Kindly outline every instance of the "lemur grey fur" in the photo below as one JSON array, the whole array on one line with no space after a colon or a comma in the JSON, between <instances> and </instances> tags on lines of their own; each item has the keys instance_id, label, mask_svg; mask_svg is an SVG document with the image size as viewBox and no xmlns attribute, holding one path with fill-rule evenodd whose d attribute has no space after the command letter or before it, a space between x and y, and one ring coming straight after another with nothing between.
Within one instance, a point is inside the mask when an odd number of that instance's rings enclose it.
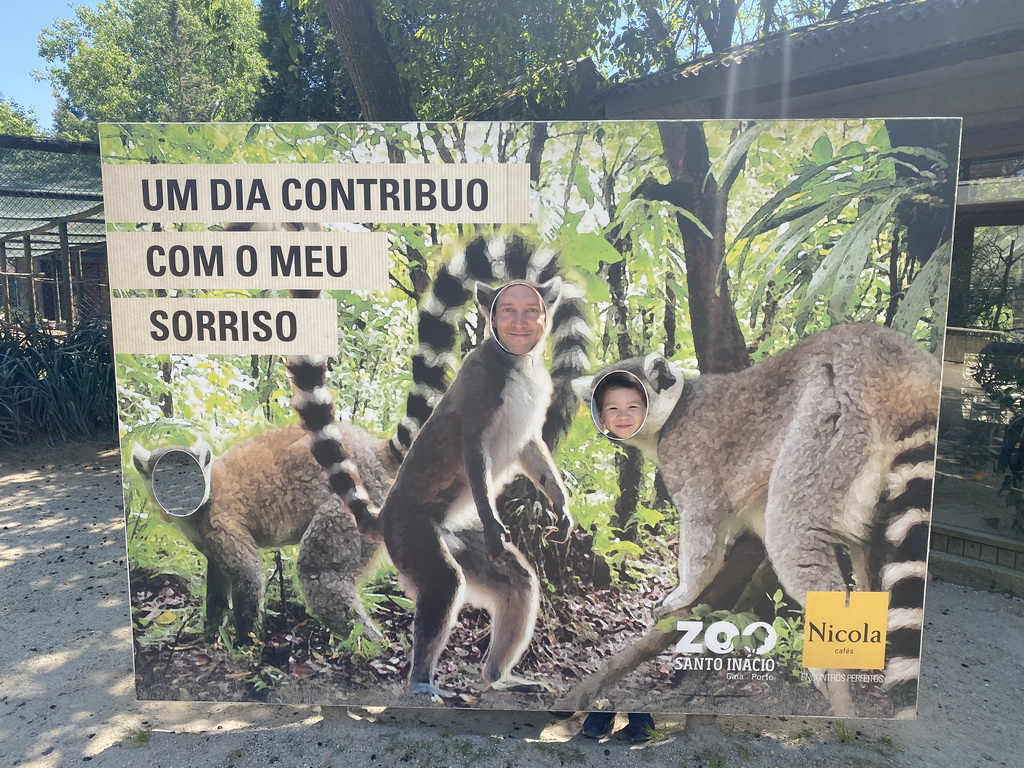
<instances>
[{"instance_id":1,"label":"lemur grey fur","mask_svg":"<svg viewBox=\"0 0 1024 768\"><path fill-rule=\"evenodd\" d=\"M358 617L371 637L379 636L360 599L357 582L376 548L363 541L350 514L328 488L326 475L310 453L310 437L300 426L265 431L236 444L216 458L201 440L191 447L165 446L151 452L137 445L133 448L133 463L153 497L153 474L160 459L173 450L193 455L208 475L207 498L192 515L165 517L175 523L207 561L205 630L212 636L222 622L230 601L237 643L245 643L260 630L265 582L261 549L299 544L297 567L301 589L311 612L333 631L347 635L353 618ZM380 504L398 469L386 440L371 437L358 427L338 426L338 437L359 466L371 499Z\"/></svg>"},{"instance_id":2,"label":"lemur grey fur","mask_svg":"<svg viewBox=\"0 0 1024 768\"><path fill-rule=\"evenodd\" d=\"M152 495L152 474L158 460L169 451L180 450L196 458L208 473L208 499L194 514L184 517L169 517L207 559L206 632L215 634L230 603L237 642L243 643L260 630L265 585L260 550L294 544L300 545L297 565L301 589L311 612L335 632L347 635L352 617L358 617L371 637L379 636L362 603L357 585L376 548L363 540L350 513L330 490L328 476L312 456L312 437L299 426L263 431L233 446L215 460L207 444L199 442L190 447L165 446L152 452L135 445L132 459ZM374 437L355 426L337 424L334 433L338 444L354 464L374 504L380 505L420 424L430 415L430 398L421 397L428 387L417 385L418 398L409 397L403 431L387 440ZM258 231L320 229L317 224L237 224L225 226L226 231ZM322 386L326 371L325 359L307 370ZM319 291L294 291L293 295L318 296Z\"/></svg>"},{"instance_id":3,"label":"lemur grey fur","mask_svg":"<svg viewBox=\"0 0 1024 768\"><path fill-rule=\"evenodd\" d=\"M438 585L416 591L421 580L402 578L407 590L425 596L417 602L437 600L447 606L440 614L430 615L432 609L416 609L410 691L418 693L437 693L433 683L434 669L462 600L465 583L475 587L469 596L492 612L492 637L484 677L500 687L516 684L509 672L525 650L533 631L538 601L536 576L519 552L503 541L501 524L491 525L491 537L484 538L483 520L496 520L492 509L468 520L474 526L448 525L441 532L421 509L413 525L426 528L432 546L425 550L424 559L444 566L434 571ZM433 392L440 388L448 361L447 353L437 353L454 347L455 329L476 280L526 280L531 283L545 282L559 271L553 248L534 248L521 236L476 238L457 251L435 279L431 295L423 302L420 318L420 347L413 362L416 381L435 381ZM334 419L331 398L315 372L317 361L290 359L296 390L295 404L306 427L315 433L314 448L320 460L330 471L333 486L356 516L365 535L384 538L384 516L378 518L361 489L357 472L333 442L328 428ZM582 293L572 285L561 285L560 300L548 308L547 319L555 343L552 368L556 378L555 391L544 422L544 438L548 443L556 441L567 429L576 408L570 381L588 367L587 348L590 336ZM394 548L406 554L398 524L388 514ZM527 451L525 462L534 466L540 462L543 445L539 442ZM535 375L546 374L540 361L540 348L527 358ZM460 585L453 593L443 582L451 583L453 561ZM554 474L541 487L556 499L559 494L550 483L558 477ZM534 403L548 404L541 387ZM500 380L492 383L489 391L501 391ZM404 482L402 496L408 497L410 481ZM459 387L463 397L470 387L464 384ZM435 449L423 448L428 459ZM406 573L416 567L405 563ZM423 471L423 461L413 475Z\"/></svg>"},{"instance_id":4,"label":"lemur grey fur","mask_svg":"<svg viewBox=\"0 0 1024 768\"><path fill-rule=\"evenodd\" d=\"M639 446L660 469L680 516L679 585L663 602L663 614L688 607L717 575L733 539L744 530L758 535L785 590L804 606L807 591L881 590L890 592L886 681L900 717L913 712L918 676L940 369L935 359L903 336L877 325L841 325L809 336L781 354L740 372L684 379L673 364L654 354L617 363L577 383L577 393L589 399L595 382L611 370L627 370L641 378L651 399L646 424L628 443ZM846 684L821 684L836 716L854 716L854 706ZM852 574L845 573L840 549L848 553Z\"/></svg>"}]
</instances>

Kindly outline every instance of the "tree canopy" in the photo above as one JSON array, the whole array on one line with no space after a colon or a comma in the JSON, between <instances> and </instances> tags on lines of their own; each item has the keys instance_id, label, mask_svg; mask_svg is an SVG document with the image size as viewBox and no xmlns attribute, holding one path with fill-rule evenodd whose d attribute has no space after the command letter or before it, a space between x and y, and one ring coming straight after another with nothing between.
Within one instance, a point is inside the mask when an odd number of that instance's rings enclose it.
<instances>
[{"instance_id":1,"label":"tree canopy","mask_svg":"<svg viewBox=\"0 0 1024 768\"><path fill-rule=\"evenodd\" d=\"M262 36L253 0L105 0L95 9L78 5L73 19L59 20L40 34L40 55L52 64L45 70L58 92L57 129L64 135L94 138L96 121L125 119L175 122L182 121L241 120L251 116L262 78L267 73L266 62L260 51Z\"/></svg>"},{"instance_id":2,"label":"tree canopy","mask_svg":"<svg viewBox=\"0 0 1024 768\"><path fill-rule=\"evenodd\" d=\"M320 0L332 25L347 68L359 93L359 62L373 57L372 75L359 99L365 115L375 99L406 97L403 111L372 119L406 119L411 112L421 119L446 119L478 113L513 84L529 83L539 112L518 117L549 118L559 98L559 75L562 64L590 56L611 81L640 76L785 29L814 22L874 3L869 0L619 0L597 3L586 0L525 0L500 4L479 0L455 0L443 4L430 0ZM382 94L380 84L391 65L402 84L402 93ZM291 0L309 8L315 0Z\"/></svg>"},{"instance_id":3,"label":"tree canopy","mask_svg":"<svg viewBox=\"0 0 1024 768\"><path fill-rule=\"evenodd\" d=\"M0 134L27 135L38 135L42 133L38 125L36 116L32 110L24 108L15 101L4 98L0 92Z\"/></svg>"},{"instance_id":4,"label":"tree canopy","mask_svg":"<svg viewBox=\"0 0 1024 768\"><path fill-rule=\"evenodd\" d=\"M426 119L441 120L480 114L513 88L530 92L529 104L517 118L551 119L564 95L568 63L589 56L610 81L630 79L777 32L874 4L869 0L587 0L517 0L503 4L476 0L193 0L105 0L95 9L77 6L72 19L57 20L40 35L40 53L51 65L44 71L60 97L55 122L62 136L94 138L96 121L137 121Z\"/></svg>"}]
</instances>

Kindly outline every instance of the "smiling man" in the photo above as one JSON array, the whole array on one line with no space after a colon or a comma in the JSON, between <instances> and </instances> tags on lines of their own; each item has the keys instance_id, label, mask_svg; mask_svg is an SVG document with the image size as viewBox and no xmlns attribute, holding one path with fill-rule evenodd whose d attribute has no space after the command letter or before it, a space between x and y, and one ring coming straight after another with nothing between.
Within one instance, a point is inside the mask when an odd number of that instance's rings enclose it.
<instances>
[{"instance_id":1,"label":"smiling man","mask_svg":"<svg viewBox=\"0 0 1024 768\"><path fill-rule=\"evenodd\" d=\"M527 284L513 283L503 288L496 297L492 312L492 323L496 340L508 352L515 355L522 355L531 352L543 336L545 331L546 315L543 302L537 290Z\"/></svg>"}]
</instances>

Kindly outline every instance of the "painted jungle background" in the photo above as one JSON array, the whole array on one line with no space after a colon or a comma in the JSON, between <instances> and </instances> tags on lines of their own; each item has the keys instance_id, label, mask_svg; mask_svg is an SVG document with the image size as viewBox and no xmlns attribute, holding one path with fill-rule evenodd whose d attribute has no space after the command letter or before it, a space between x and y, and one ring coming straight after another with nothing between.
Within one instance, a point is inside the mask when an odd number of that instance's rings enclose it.
<instances>
[{"instance_id":1,"label":"painted jungle background","mask_svg":"<svg viewBox=\"0 0 1024 768\"><path fill-rule=\"evenodd\" d=\"M583 287L591 309L592 367L655 350L696 374L738 371L829 325L858 321L885 324L934 351L943 334L960 122L948 120L853 120L833 121L563 123L110 125L100 127L104 163L192 163L511 162L531 164L531 223L519 228L364 224L390 236L390 289L384 294L337 293L339 347L328 368L340 420L390 438L403 415L417 340L417 304L458 241L516 233L560 247L565 278ZM282 359L263 356L115 356L138 692L141 698L373 704L401 703L412 612L386 561L371 571L361 590L384 640L374 641L357 621L347 635L330 632L307 612L295 573L296 546L264 549L264 618L252 637L237 637L230 623L204 627L206 560L148 495L130 460L132 446L188 445L201 436L219 455L246 437L295 422ZM500 498L501 515L542 580L542 608L534 639L518 671L551 685L552 694L479 695L479 665L487 643L487 619L478 611L464 610L440 666L439 685L463 693L469 706L544 709L653 624L653 610L675 583L677 516L654 469L636 450L602 438L582 405L552 452L568 486L577 529L568 546L545 542L541 495L524 478L517 479ZM731 615L739 625L759 618L773 623L780 635L778 684L731 681L710 673L685 679L663 659L644 665L634 675L680 690L689 711L828 714L824 700L800 678L801 616L769 576L749 604L703 605L696 612L707 621ZM188 223L111 223L111 229L220 230L229 222ZM477 343L482 330L474 307L466 306L457 357ZM172 295L247 296L251 291L170 291ZM886 716L884 696L865 693L869 713Z\"/></svg>"}]
</instances>

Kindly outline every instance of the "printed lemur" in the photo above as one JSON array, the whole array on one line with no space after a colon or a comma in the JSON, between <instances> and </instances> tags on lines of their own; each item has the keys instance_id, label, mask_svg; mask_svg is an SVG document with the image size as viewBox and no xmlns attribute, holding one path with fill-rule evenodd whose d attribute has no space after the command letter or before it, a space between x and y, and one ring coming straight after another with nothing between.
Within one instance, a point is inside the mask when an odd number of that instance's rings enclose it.
<instances>
[{"instance_id":1,"label":"printed lemur","mask_svg":"<svg viewBox=\"0 0 1024 768\"><path fill-rule=\"evenodd\" d=\"M207 635L215 635L230 604L236 643L246 643L260 634L265 580L261 550L299 544L297 568L302 593L311 612L333 631L347 636L355 618L362 622L370 638L380 637L364 608L356 584L376 548L363 540L352 517L329 489L326 474L311 455L309 435L299 426L268 430L240 442L215 458L202 440L189 447L165 446L150 452L137 444L133 449L133 463L154 498L152 483L159 460L174 450L193 456L208 473L208 497L192 515L168 517L207 560L205 624ZM338 436L360 467L371 498L380 504L398 468L387 440L372 437L356 426L339 425Z\"/></svg>"},{"instance_id":2,"label":"printed lemur","mask_svg":"<svg viewBox=\"0 0 1024 768\"><path fill-rule=\"evenodd\" d=\"M718 574L732 541L745 530L758 535L786 592L804 605L807 591L890 590L886 684L901 715L912 714L918 675L940 368L936 360L908 339L879 325L839 325L809 336L781 354L740 372L684 379L674 365L656 354L622 361L576 383L579 396L590 399L594 383L611 370L627 370L642 379L651 404L643 428L628 442L641 448L659 467L680 516L679 584L662 603L663 614L688 607ZM836 716L854 716L854 706L846 684L821 684Z\"/></svg>"},{"instance_id":3,"label":"printed lemur","mask_svg":"<svg viewBox=\"0 0 1024 768\"><path fill-rule=\"evenodd\" d=\"M343 507L327 487L309 451L309 436L292 427L262 432L233 447L213 461L214 472L208 503L190 518L173 518L208 561L207 631L216 632L231 597L236 635L242 642L258 627L264 584L259 549L299 543L300 584L311 610L335 631L347 631L347 619L355 612L373 634L355 585L375 548L358 537L348 513L354 510ZM419 321L419 348L413 360L413 387L408 396L405 418L390 441L374 437L355 426L336 424L338 431L323 428L334 422L332 401L325 387L326 359L293 358L288 363L298 391L319 392L320 406L305 409L306 424L319 437L316 453L330 470L335 487L347 478L332 450L351 459L350 466L368 489L370 502L379 507L411 442L447 386L447 370L457 338L456 328L476 280L526 279L533 282L549 279L560 270L553 248L534 248L520 236L478 237L459 249L438 275L422 303ZM567 430L575 404L570 381L587 370L589 333L581 294L568 291L553 315L555 394L545 424L545 434L552 442ZM165 448L149 453L136 446L136 466L147 481ZM205 467L212 458L208 450L172 448L192 453ZM229 230L245 230L265 225L230 225ZM367 529L367 538L379 542L381 534ZM302 224L283 226L301 230ZM466 534L472 548L474 534Z\"/></svg>"},{"instance_id":4,"label":"printed lemur","mask_svg":"<svg viewBox=\"0 0 1024 768\"><path fill-rule=\"evenodd\" d=\"M261 550L299 544L297 567L301 591L311 612L333 631L347 635L355 618L362 622L370 638L379 636L363 605L357 585L378 547L362 539L350 513L330 490L326 473L311 454L312 437L296 425L262 431L230 447L216 458L201 439L189 447L165 445L151 452L140 445L133 446L133 463L154 499L152 480L158 461L170 451L180 451L194 457L207 474L207 498L191 516L167 516L207 560L205 631L214 636L230 605L236 643L245 643L260 634L265 582ZM358 468L370 498L380 505L420 425L430 414L430 402L440 397L441 391L430 395L431 383L417 380L409 396L402 426L390 439L378 438L353 425L337 424L336 438ZM227 231L319 229L316 224L230 224ZM326 361L322 361L315 374L326 377ZM439 350L445 341L433 341Z\"/></svg>"},{"instance_id":5,"label":"printed lemur","mask_svg":"<svg viewBox=\"0 0 1024 768\"><path fill-rule=\"evenodd\" d=\"M564 540L571 526L565 491L545 443L565 433L575 408L570 380L587 365L586 347L590 338L581 291L549 274L558 270L553 248L533 248L520 235L507 238L476 238L454 256L436 279L431 300L424 303L420 321L420 337L439 337L431 328L451 329L469 291L469 281L458 276L472 274L491 280L524 278L538 287L544 306L544 333L553 335L555 386L543 362L543 342L521 355L510 354L492 336L466 357L455 380L420 433L379 515L361 486L357 470L332 437L333 411L329 392L316 382L315 361L295 357L289 361L296 387L295 405L305 426L314 433L314 450L321 464L329 468L332 486L355 516L364 535L383 540L415 607L409 691L415 694L443 694L434 684L435 667L463 601L485 608L492 617L491 639L484 669L485 681L499 689L525 683L510 673L530 642L538 609L538 580L532 568L512 545L494 507L494 497L519 470L528 475L550 499L557 519L552 536ZM413 369L443 371L446 358L420 346ZM482 310L489 316L495 291L480 283L475 291Z\"/></svg>"},{"instance_id":6,"label":"printed lemur","mask_svg":"<svg viewBox=\"0 0 1024 768\"><path fill-rule=\"evenodd\" d=\"M509 673L531 640L539 602L537 577L521 553L508 542L508 533L495 510L495 495L521 470L542 489L552 504L555 518L554 541L565 541L573 524L567 510L567 493L541 434L552 387L540 343L519 354L506 350L493 335L466 357L452 385L422 429L383 506L379 518L387 550L399 572L401 582L415 602L409 693L441 694L433 683L435 666L463 600L489 611L493 627L484 672L485 681L503 688L521 683ZM556 278L537 287L546 314L551 314L558 300L562 282ZM482 529L485 553L452 533ZM491 309L496 293L482 284L477 291L481 307Z\"/></svg>"}]
</instances>

